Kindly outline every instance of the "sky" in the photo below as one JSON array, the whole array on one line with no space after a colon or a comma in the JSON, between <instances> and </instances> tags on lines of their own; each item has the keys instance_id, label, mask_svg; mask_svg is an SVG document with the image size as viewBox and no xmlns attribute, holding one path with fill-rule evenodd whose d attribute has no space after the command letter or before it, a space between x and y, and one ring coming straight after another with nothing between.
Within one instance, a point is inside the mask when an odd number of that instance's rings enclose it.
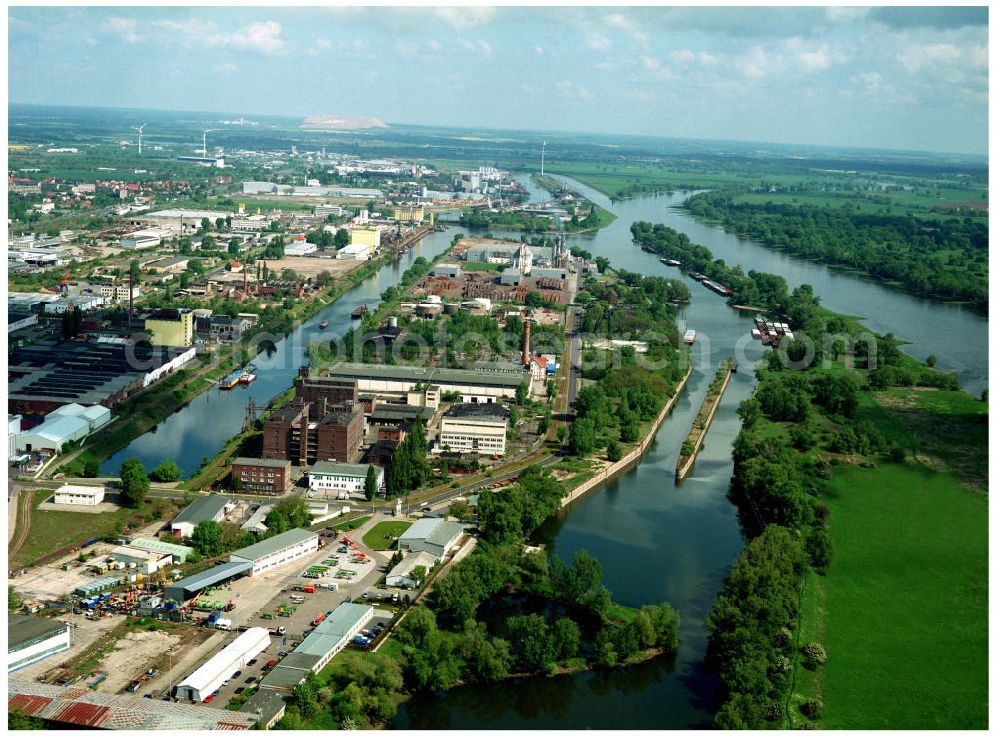
<instances>
[{"instance_id":1,"label":"sky","mask_svg":"<svg viewBox=\"0 0 1000 739\"><path fill-rule=\"evenodd\" d=\"M11 102L226 112L239 114L374 116L391 123L506 129L572 131L987 154L988 144L988 10L984 7L782 7L768 8L628 7L205 7L96 7L9 8L9 98Z\"/></svg>"}]
</instances>

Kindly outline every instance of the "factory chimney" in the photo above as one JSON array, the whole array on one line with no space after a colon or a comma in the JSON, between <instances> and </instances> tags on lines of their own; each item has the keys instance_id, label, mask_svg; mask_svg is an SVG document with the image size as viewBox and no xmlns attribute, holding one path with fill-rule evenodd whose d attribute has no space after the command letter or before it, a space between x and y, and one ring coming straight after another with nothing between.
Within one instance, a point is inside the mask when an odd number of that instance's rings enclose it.
<instances>
[{"instance_id":1,"label":"factory chimney","mask_svg":"<svg viewBox=\"0 0 1000 739\"><path fill-rule=\"evenodd\" d=\"M522 364L527 365L530 361L530 328L529 315L526 311L524 318L523 346L522 349Z\"/></svg>"}]
</instances>

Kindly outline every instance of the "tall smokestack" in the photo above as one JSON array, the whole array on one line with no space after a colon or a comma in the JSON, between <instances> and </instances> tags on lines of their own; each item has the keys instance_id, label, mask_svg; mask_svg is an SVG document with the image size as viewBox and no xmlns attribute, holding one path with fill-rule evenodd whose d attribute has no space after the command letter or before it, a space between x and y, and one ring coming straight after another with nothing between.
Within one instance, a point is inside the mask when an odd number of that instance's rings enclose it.
<instances>
[{"instance_id":1,"label":"tall smokestack","mask_svg":"<svg viewBox=\"0 0 1000 739\"><path fill-rule=\"evenodd\" d=\"M129 304L128 319L129 329L130 331L133 318L134 287L133 271L130 264L129 269Z\"/></svg>"},{"instance_id":2,"label":"tall smokestack","mask_svg":"<svg viewBox=\"0 0 1000 739\"><path fill-rule=\"evenodd\" d=\"M524 322L523 342L522 353L522 364L527 365L530 360L530 324L527 313L525 313Z\"/></svg>"}]
</instances>

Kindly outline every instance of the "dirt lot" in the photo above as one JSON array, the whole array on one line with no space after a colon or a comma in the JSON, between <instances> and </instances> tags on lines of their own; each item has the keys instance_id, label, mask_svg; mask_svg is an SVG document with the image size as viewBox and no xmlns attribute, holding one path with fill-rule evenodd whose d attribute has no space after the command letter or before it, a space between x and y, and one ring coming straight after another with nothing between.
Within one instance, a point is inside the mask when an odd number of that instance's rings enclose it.
<instances>
[{"instance_id":1,"label":"dirt lot","mask_svg":"<svg viewBox=\"0 0 1000 739\"><path fill-rule=\"evenodd\" d=\"M328 271L334 277L342 277L365 263L366 262L345 259L339 260L331 258L321 258L309 256L300 257L296 256L287 256L277 260L267 260L266 264L272 273L279 273L285 269L291 269L300 275L313 278L323 271Z\"/></svg>"},{"instance_id":2,"label":"dirt lot","mask_svg":"<svg viewBox=\"0 0 1000 739\"><path fill-rule=\"evenodd\" d=\"M60 666L73 659L90 648L98 639L122 624L125 620L125 616L115 616L103 618L95 621L88 621L83 614L70 614L59 617L59 620L69 623L73 626L70 649L18 670L16 675L19 679L36 680L40 679L48 673L55 674L61 672Z\"/></svg>"},{"instance_id":3,"label":"dirt lot","mask_svg":"<svg viewBox=\"0 0 1000 739\"><path fill-rule=\"evenodd\" d=\"M155 631L142 631L130 633L118 642L114 650L101 661L98 671L105 672L109 677L98 686L99 692L116 693L125 689L131 680L145 672L150 664L154 662L169 649L180 643L181 636L161 630Z\"/></svg>"}]
</instances>

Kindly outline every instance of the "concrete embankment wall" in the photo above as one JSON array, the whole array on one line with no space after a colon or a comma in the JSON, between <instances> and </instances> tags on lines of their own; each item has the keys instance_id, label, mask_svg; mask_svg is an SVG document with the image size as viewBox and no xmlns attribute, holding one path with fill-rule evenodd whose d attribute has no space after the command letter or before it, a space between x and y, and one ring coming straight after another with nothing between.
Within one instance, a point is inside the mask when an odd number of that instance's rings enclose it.
<instances>
[{"instance_id":1,"label":"concrete embankment wall","mask_svg":"<svg viewBox=\"0 0 1000 739\"><path fill-rule=\"evenodd\" d=\"M580 484L566 495L562 501L562 506L568 505L580 497L625 471L632 468L644 454L655 437L660 427L672 408L688 380L693 368L689 366L688 371L676 387L674 394L664 406L660 413L654 421L647 435L640 441L639 445L617 462L606 467L592 478Z\"/></svg>"},{"instance_id":2,"label":"concrete embankment wall","mask_svg":"<svg viewBox=\"0 0 1000 739\"><path fill-rule=\"evenodd\" d=\"M705 421L705 426L700 432L695 442L693 451L689 458L681 465L676 469L676 477L679 481L685 478L693 467L705 437L706 436L732 376L733 372L729 371L726 374L717 396L714 401Z\"/></svg>"}]
</instances>

